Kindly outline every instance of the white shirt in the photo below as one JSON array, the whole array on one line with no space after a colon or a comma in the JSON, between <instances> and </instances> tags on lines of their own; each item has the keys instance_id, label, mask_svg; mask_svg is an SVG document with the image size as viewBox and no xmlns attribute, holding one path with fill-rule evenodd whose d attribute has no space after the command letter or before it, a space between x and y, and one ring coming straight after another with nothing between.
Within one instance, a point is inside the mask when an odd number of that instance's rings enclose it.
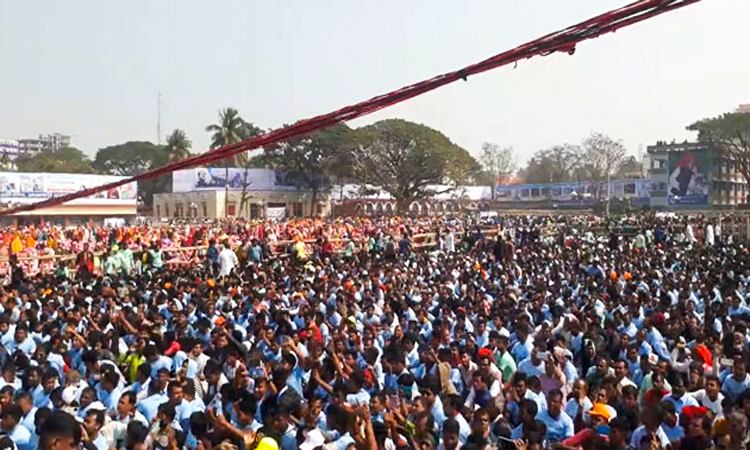
<instances>
[{"instance_id":1,"label":"white shirt","mask_svg":"<svg viewBox=\"0 0 750 450\"><path fill-rule=\"evenodd\" d=\"M218 256L218 262L221 268L220 271L219 276L228 276L233 268L239 263L237 257L233 251L228 248L223 249Z\"/></svg>"}]
</instances>

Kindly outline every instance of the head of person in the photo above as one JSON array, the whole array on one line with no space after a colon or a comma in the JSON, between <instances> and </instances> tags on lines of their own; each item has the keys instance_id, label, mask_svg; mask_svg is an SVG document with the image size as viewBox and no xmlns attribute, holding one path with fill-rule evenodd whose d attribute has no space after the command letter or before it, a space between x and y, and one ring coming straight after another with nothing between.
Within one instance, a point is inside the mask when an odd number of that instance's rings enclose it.
<instances>
[{"instance_id":1,"label":"head of person","mask_svg":"<svg viewBox=\"0 0 750 450\"><path fill-rule=\"evenodd\" d=\"M589 422L592 428L602 425L607 425L609 421L610 417L610 413L608 408L606 404L602 403L594 403L592 409L587 412L589 418Z\"/></svg>"},{"instance_id":2,"label":"head of person","mask_svg":"<svg viewBox=\"0 0 750 450\"><path fill-rule=\"evenodd\" d=\"M84 420L83 425L89 437L93 439L99 432L104 425L105 417L104 411L100 410L89 410L86 414Z\"/></svg>"},{"instance_id":3,"label":"head of person","mask_svg":"<svg viewBox=\"0 0 750 450\"><path fill-rule=\"evenodd\" d=\"M40 426L39 433L39 448L42 450L77 450L81 442L82 434L82 430L78 421L71 415L61 411L54 411L48 419Z\"/></svg>"},{"instance_id":4,"label":"head of person","mask_svg":"<svg viewBox=\"0 0 750 450\"><path fill-rule=\"evenodd\" d=\"M168 387L167 392L169 400L175 407L181 404L183 400L183 387L180 381L170 381Z\"/></svg>"},{"instance_id":5,"label":"head of person","mask_svg":"<svg viewBox=\"0 0 750 450\"><path fill-rule=\"evenodd\" d=\"M447 450L457 450L459 443L459 432L460 428L459 424L456 419L450 418L443 422L443 447Z\"/></svg>"},{"instance_id":6,"label":"head of person","mask_svg":"<svg viewBox=\"0 0 750 450\"><path fill-rule=\"evenodd\" d=\"M490 418L488 411L483 408L478 408L474 413L471 424L471 433L477 435L485 437L489 434Z\"/></svg>"},{"instance_id":7,"label":"head of person","mask_svg":"<svg viewBox=\"0 0 750 450\"><path fill-rule=\"evenodd\" d=\"M126 417L130 416L134 414L136 410L136 394L132 391L123 392L119 399L117 407L117 411L120 417Z\"/></svg>"},{"instance_id":8,"label":"head of person","mask_svg":"<svg viewBox=\"0 0 750 450\"><path fill-rule=\"evenodd\" d=\"M627 419L621 416L617 416L609 422L610 433L609 438L613 448L626 448L628 441L628 437L630 433L630 425Z\"/></svg>"},{"instance_id":9,"label":"head of person","mask_svg":"<svg viewBox=\"0 0 750 450\"><path fill-rule=\"evenodd\" d=\"M79 399L79 404L81 409L85 408L98 399L97 398L96 391L91 387L85 387L81 392Z\"/></svg>"},{"instance_id":10,"label":"head of person","mask_svg":"<svg viewBox=\"0 0 750 450\"><path fill-rule=\"evenodd\" d=\"M559 416L562 410L563 396L563 392L559 389L551 389L547 395L548 412L551 417L556 418Z\"/></svg>"},{"instance_id":11,"label":"head of person","mask_svg":"<svg viewBox=\"0 0 750 450\"><path fill-rule=\"evenodd\" d=\"M533 400L527 399L523 399L520 405L519 412L519 417L520 421L526 425L530 425L533 424L538 413L538 404Z\"/></svg>"},{"instance_id":12,"label":"head of person","mask_svg":"<svg viewBox=\"0 0 750 450\"><path fill-rule=\"evenodd\" d=\"M525 373L521 372L516 372L513 379L513 388L518 398L522 398L526 395L527 385L527 377Z\"/></svg>"},{"instance_id":13,"label":"head of person","mask_svg":"<svg viewBox=\"0 0 750 450\"><path fill-rule=\"evenodd\" d=\"M0 415L0 426L4 431L9 432L13 431L20 422L23 416L23 412L20 406L15 404L11 404L3 407L2 412Z\"/></svg>"},{"instance_id":14,"label":"head of person","mask_svg":"<svg viewBox=\"0 0 750 450\"><path fill-rule=\"evenodd\" d=\"M664 421L665 413L663 409L660 404L656 404L644 409L642 412L642 419L643 423L647 430L651 431L655 431L660 425Z\"/></svg>"}]
</instances>

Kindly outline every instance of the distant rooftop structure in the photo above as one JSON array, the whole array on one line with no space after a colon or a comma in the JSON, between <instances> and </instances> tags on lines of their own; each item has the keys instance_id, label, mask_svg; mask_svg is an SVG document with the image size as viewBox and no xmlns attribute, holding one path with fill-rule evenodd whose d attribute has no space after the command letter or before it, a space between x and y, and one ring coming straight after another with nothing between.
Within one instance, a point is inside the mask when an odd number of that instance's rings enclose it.
<instances>
[{"instance_id":1,"label":"distant rooftop structure","mask_svg":"<svg viewBox=\"0 0 750 450\"><path fill-rule=\"evenodd\" d=\"M43 151L50 152L54 152L71 145L70 136L59 133L52 133L54 134L40 135L36 138L27 138L4 140L0 139L0 154L6 154L12 159L22 155L29 156Z\"/></svg>"},{"instance_id":2,"label":"distant rooftop structure","mask_svg":"<svg viewBox=\"0 0 750 450\"><path fill-rule=\"evenodd\" d=\"M740 104L736 110L737 113L750 113L750 104Z\"/></svg>"}]
</instances>

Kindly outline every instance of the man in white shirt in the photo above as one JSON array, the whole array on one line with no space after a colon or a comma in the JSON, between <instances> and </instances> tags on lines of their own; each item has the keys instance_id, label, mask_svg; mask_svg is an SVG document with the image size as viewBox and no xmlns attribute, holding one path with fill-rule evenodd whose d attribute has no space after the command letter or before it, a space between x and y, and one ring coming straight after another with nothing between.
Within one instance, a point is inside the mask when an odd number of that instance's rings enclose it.
<instances>
[{"instance_id":1,"label":"man in white shirt","mask_svg":"<svg viewBox=\"0 0 750 450\"><path fill-rule=\"evenodd\" d=\"M218 258L218 262L220 266L220 270L219 277L228 276L234 268L239 262L235 253L230 248L228 240L224 240L223 249L219 254Z\"/></svg>"},{"instance_id":2,"label":"man in white shirt","mask_svg":"<svg viewBox=\"0 0 750 450\"><path fill-rule=\"evenodd\" d=\"M693 392L689 392L688 395L692 396L700 405L705 407L713 412L715 418L723 417L723 412L722 403L724 396L720 391L720 383L718 377L711 375L707 375L705 381L705 389L701 389Z\"/></svg>"}]
</instances>

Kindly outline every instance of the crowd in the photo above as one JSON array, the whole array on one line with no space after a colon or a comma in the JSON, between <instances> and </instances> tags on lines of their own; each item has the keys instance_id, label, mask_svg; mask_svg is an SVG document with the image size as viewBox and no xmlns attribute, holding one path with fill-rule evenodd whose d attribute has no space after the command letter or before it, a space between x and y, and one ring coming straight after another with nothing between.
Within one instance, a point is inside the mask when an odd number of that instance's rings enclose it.
<instances>
[{"instance_id":1,"label":"crowd","mask_svg":"<svg viewBox=\"0 0 750 450\"><path fill-rule=\"evenodd\" d=\"M3 251L9 258L0 312L0 449L66 449L429 450L668 450L745 450L750 439L749 306L750 260L747 247L722 230L723 221L643 216L612 220L593 217L499 217L483 223L469 217L446 220L358 219L164 224L121 228L29 228L2 233ZM28 259L33 254L70 254L70 261Z\"/></svg>"}]
</instances>

